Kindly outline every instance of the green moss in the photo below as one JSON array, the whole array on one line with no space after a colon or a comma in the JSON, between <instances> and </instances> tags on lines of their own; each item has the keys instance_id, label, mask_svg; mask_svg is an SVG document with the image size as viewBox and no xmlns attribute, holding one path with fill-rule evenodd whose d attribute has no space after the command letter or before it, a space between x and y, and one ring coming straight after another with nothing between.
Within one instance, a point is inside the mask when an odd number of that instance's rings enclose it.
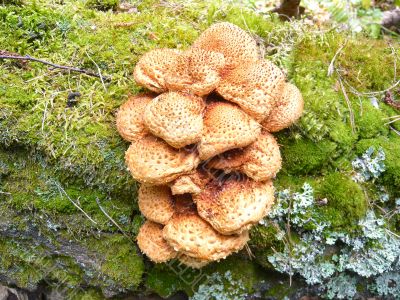
<instances>
[{"instance_id":1,"label":"green moss","mask_svg":"<svg viewBox=\"0 0 400 300\"><path fill-rule=\"evenodd\" d=\"M382 148L384 150L386 158L384 162L386 169L381 176L381 180L390 191L397 195L400 195L400 158L400 137L394 134L388 137L380 137L373 139L363 139L358 142L356 146L356 151L357 155L362 155L371 145L376 149Z\"/></svg>"},{"instance_id":2,"label":"green moss","mask_svg":"<svg viewBox=\"0 0 400 300\"><path fill-rule=\"evenodd\" d=\"M327 198L328 203L326 206L322 206L319 211L321 214L323 219L330 222L333 228L337 229L350 230L356 226L359 220L365 216L367 209L367 204L362 188L349 177L340 173L331 173L320 180L315 188L315 194L318 199Z\"/></svg>"},{"instance_id":3,"label":"green moss","mask_svg":"<svg viewBox=\"0 0 400 300\"><path fill-rule=\"evenodd\" d=\"M267 226L262 225L258 225L253 227L250 232L250 240L249 244L256 257L257 261L264 267L268 269L273 269L272 265L268 262L268 256L274 253L274 251L283 251L284 245L282 241L280 241L276 238L278 231L276 227L272 224L268 224Z\"/></svg>"},{"instance_id":4,"label":"green moss","mask_svg":"<svg viewBox=\"0 0 400 300\"><path fill-rule=\"evenodd\" d=\"M104 236L100 239L89 239L84 241L84 245L88 246L93 251L102 256L101 272L123 287L132 290L136 290L141 282L144 269L144 265L142 259L139 257L137 248L133 241L122 235Z\"/></svg>"},{"instance_id":5,"label":"green moss","mask_svg":"<svg viewBox=\"0 0 400 300\"><path fill-rule=\"evenodd\" d=\"M96 9L102 11L112 10L116 10L120 2L119 0L88 0L86 3L86 4L88 8Z\"/></svg>"},{"instance_id":6,"label":"green moss","mask_svg":"<svg viewBox=\"0 0 400 300\"><path fill-rule=\"evenodd\" d=\"M359 104L354 107L355 109L354 114L355 118L355 122L360 138L364 139L367 138L371 138L382 135L388 135L389 131L389 126L384 124L387 123L387 115L381 110L375 107L371 104L369 100L362 100Z\"/></svg>"},{"instance_id":7,"label":"green moss","mask_svg":"<svg viewBox=\"0 0 400 300\"><path fill-rule=\"evenodd\" d=\"M280 149L281 149L283 164L282 172L288 174L304 175L319 171L328 164L330 160L334 157L336 147L335 143L326 140L316 143L310 140L305 139L295 140L279 139L279 143L282 145Z\"/></svg>"}]
</instances>

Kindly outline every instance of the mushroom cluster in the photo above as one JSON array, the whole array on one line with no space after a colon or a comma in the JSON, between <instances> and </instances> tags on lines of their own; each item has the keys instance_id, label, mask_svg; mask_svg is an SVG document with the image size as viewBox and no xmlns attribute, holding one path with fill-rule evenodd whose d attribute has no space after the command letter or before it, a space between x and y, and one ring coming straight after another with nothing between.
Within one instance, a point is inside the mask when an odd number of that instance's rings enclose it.
<instances>
[{"instance_id":1,"label":"mushroom cluster","mask_svg":"<svg viewBox=\"0 0 400 300\"><path fill-rule=\"evenodd\" d=\"M231 23L218 23L205 30L188 50L164 49L152 50L141 57L134 70L135 81L152 92L131 97L118 110L116 122L120 135L132 144L126 152L126 163L134 179L141 183L138 194L139 209L147 220L140 229L137 239L140 250L156 263L165 262L174 258L191 267L199 268L212 261L219 260L242 249L249 239L249 228L267 215L274 201L273 179L281 167L281 158L278 144L272 133L288 127L300 117L303 109L302 96L297 88L286 81L284 73L276 66L260 57L256 41L247 33Z\"/></svg>"}]
</instances>

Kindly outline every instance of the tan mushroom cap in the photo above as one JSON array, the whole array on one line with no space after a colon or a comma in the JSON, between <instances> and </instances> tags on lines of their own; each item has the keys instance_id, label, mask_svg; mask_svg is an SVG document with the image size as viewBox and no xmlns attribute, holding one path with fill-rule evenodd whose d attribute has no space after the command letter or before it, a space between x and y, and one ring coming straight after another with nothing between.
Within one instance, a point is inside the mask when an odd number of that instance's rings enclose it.
<instances>
[{"instance_id":1,"label":"tan mushroom cap","mask_svg":"<svg viewBox=\"0 0 400 300\"><path fill-rule=\"evenodd\" d=\"M209 175L199 167L197 170L189 174L186 174L179 177L171 184L171 190L173 195L190 194L196 194L200 193L205 186L211 179Z\"/></svg>"},{"instance_id":2,"label":"tan mushroom cap","mask_svg":"<svg viewBox=\"0 0 400 300\"><path fill-rule=\"evenodd\" d=\"M143 115L146 105L156 96L152 94L143 94L141 95L133 96L129 97L128 101L121 105L117 113L116 120L116 126L119 133L124 139L128 141L133 142L145 136L149 131L145 128L143 119Z\"/></svg>"},{"instance_id":3,"label":"tan mushroom cap","mask_svg":"<svg viewBox=\"0 0 400 300\"><path fill-rule=\"evenodd\" d=\"M193 44L191 48L199 48L210 51L218 52L224 55L226 63L226 72L240 65L257 61L260 56L258 47L256 41L246 32L236 25L226 22L221 23L217 23L211 26L201 34Z\"/></svg>"},{"instance_id":4,"label":"tan mushroom cap","mask_svg":"<svg viewBox=\"0 0 400 300\"><path fill-rule=\"evenodd\" d=\"M290 83L286 83L280 100L278 106L273 109L271 113L262 123L263 127L270 132L276 132L283 129L288 127L298 120L302 114L304 106L304 102L301 93L298 88L294 85Z\"/></svg>"},{"instance_id":5,"label":"tan mushroom cap","mask_svg":"<svg viewBox=\"0 0 400 300\"><path fill-rule=\"evenodd\" d=\"M216 155L232 149L244 147L254 142L261 131L260 125L238 107L230 103L216 102L209 105L206 109L204 117L203 132L200 143L198 147L200 157L203 161Z\"/></svg>"},{"instance_id":6,"label":"tan mushroom cap","mask_svg":"<svg viewBox=\"0 0 400 300\"><path fill-rule=\"evenodd\" d=\"M175 67L178 59L182 53L182 51L174 49L156 49L148 52L143 55L138 62L135 67L134 72L134 78L137 83L142 86L147 88L152 91L159 93L163 92L167 90L165 80L168 74Z\"/></svg>"},{"instance_id":7,"label":"tan mushroom cap","mask_svg":"<svg viewBox=\"0 0 400 300\"><path fill-rule=\"evenodd\" d=\"M165 225L174 213L174 205L172 196L170 188L167 186L154 186L150 185L142 184L139 189L138 194L138 201L139 209L144 216L151 221Z\"/></svg>"},{"instance_id":8,"label":"tan mushroom cap","mask_svg":"<svg viewBox=\"0 0 400 300\"><path fill-rule=\"evenodd\" d=\"M178 260L185 265L195 269L199 269L205 266L211 262L210 260L197 258L192 257L182 254L178 256Z\"/></svg>"},{"instance_id":9,"label":"tan mushroom cap","mask_svg":"<svg viewBox=\"0 0 400 300\"><path fill-rule=\"evenodd\" d=\"M176 257L177 253L165 240L162 235L163 233L163 226L159 224L155 223L151 221L146 221L141 227L138 234L137 238L137 242L140 249L149 259L156 263L162 263L167 261Z\"/></svg>"},{"instance_id":10,"label":"tan mushroom cap","mask_svg":"<svg viewBox=\"0 0 400 300\"><path fill-rule=\"evenodd\" d=\"M204 100L201 98L196 96L175 92L168 92L160 95L151 101L147 106L144 113L144 122L150 132L166 141L170 145L176 148L181 148L187 145L196 143L200 140L203 127L203 121L202 114L205 107Z\"/></svg>"},{"instance_id":11,"label":"tan mushroom cap","mask_svg":"<svg viewBox=\"0 0 400 300\"><path fill-rule=\"evenodd\" d=\"M208 168L221 169L228 173L232 171L240 171L256 181L264 181L275 177L281 167L281 156L278 144L274 136L266 131L264 131L258 136L257 140L250 145L242 149L234 149L212 159L207 165Z\"/></svg>"},{"instance_id":12,"label":"tan mushroom cap","mask_svg":"<svg viewBox=\"0 0 400 300\"><path fill-rule=\"evenodd\" d=\"M193 48L184 52L179 58L175 67L171 71L166 79L166 84L169 90L178 91L183 91L195 94L201 96L211 93L218 85L221 79L220 74L225 65L225 59L222 53L209 51L198 48Z\"/></svg>"},{"instance_id":13,"label":"tan mushroom cap","mask_svg":"<svg viewBox=\"0 0 400 300\"><path fill-rule=\"evenodd\" d=\"M222 183L214 181L208 184L201 194L194 196L199 215L210 224L216 230L222 234L230 234L239 233L250 228L254 224L260 221L269 211L274 201L274 189L271 181L261 182L257 182L249 180L244 180L240 181L235 179L229 179Z\"/></svg>"},{"instance_id":14,"label":"tan mushroom cap","mask_svg":"<svg viewBox=\"0 0 400 300\"><path fill-rule=\"evenodd\" d=\"M270 113L275 106L277 101L281 96L285 82L285 77L282 71L272 63L267 61L261 61L248 65L243 65L234 70L222 80L216 90L223 98L237 104L247 113L259 122L265 119Z\"/></svg>"},{"instance_id":15,"label":"tan mushroom cap","mask_svg":"<svg viewBox=\"0 0 400 300\"><path fill-rule=\"evenodd\" d=\"M195 213L191 212L175 214L173 217L163 229L163 236L174 249L188 256L204 260L218 260L224 258L233 252L236 252L243 248L249 239L248 230L239 235L223 235L214 230L209 224Z\"/></svg>"},{"instance_id":16,"label":"tan mushroom cap","mask_svg":"<svg viewBox=\"0 0 400 300\"><path fill-rule=\"evenodd\" d=\"M199 163L199 159L197 153L183 150L178 150L170 146L162 140L153 136L147 136L131 144L125 154L125 159L128 167L134 179L142 183L145 183L157 185L162 185L172 181L183 174L188 173L196 168Z\"/></svg>"}]
</instances>

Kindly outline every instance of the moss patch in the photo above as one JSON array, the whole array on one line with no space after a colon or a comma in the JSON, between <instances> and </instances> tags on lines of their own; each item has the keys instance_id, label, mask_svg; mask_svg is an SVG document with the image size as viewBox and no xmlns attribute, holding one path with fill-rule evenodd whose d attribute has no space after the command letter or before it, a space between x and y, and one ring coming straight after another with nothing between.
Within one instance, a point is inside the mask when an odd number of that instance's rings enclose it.
<instances>
[{"instance_id":1,"label":"moss patch","mask_svg":"<svg viewBox=\"0 0 400 300\"><path fill-rule=\"evenodd\" d=\"M330 222L333 228L336 229L350 230L356 226L359 220L365 216L367 209L367 203L363 192L360 186L349 177L340 173L332 173L322 178L316 187L316 196L320 199L327 198L328 203L327 206L320 208L320 213L325 220Z\"/></svg>"}]
</instances>

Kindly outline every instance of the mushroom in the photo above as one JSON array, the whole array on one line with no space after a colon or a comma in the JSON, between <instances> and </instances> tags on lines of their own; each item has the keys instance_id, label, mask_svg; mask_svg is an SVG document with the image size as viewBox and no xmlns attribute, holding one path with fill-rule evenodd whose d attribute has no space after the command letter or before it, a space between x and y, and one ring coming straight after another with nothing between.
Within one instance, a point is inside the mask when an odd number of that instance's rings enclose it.
<instances>
[{"instance_id":1,"label":"mushroom","mask_svg":"<svg viewBox=\"0 0 400 300\"><path fill-rule=\"evenodd\" d=\"M148 134L149 131L145 128L143 119L143 115L146 105L156 96L153 94L141 94L143 95L132 96L128 98L128 101L121 105L117 113L116 120L116 126L119 133L124 139L130 142L134 142Z\"/></svg>"},{"instance_id":2,"label":"mushroom","mask_svg":"<svg viewBox=\"0 0 400 300\"><path fill-rule=\"evenodd\" d=\"M254 224L260 221L269 211L274 201L274 189L271 181L261 182L257 182L250 180L244 180L228 179L222 183L216 180L209 183L201 193L194 196L194 200L197 205L197 209L200 217L207 221L213 228L222 234L232 234L245 232Z\"/></svg>"},{"instance_id":3,"label":"mushroom","mask_svg":"<svg viewBox=\"0 0 400 300\"><path fill-rule=\"evenodd\" d=\"M190 144L194 144L200 141L203 124L202 114L205 106L204 101L202 98L196 96L175 92L168 92L160 95L148 104L144 112L144 120L145 124L152 134L163 139L170 145L176 148L180 148Z\"/></svg>"},{"instance_id":4,"label":"mushroom","mask_svg":"<svg viewBox=\"0 0 400 300\"><path fill-rule=\"evenodd\" d=\"M211 262L210 260L198 258L191 257L183 254L181 254L178 256L178 260L185 265L195 269L199 269L205 266Z\"/></svg>"},{"instance_id":5,"label":"mushroom","mask_svg":"<svg viewBox=\"0 0 400 300\"><path fill-rule=\"evenodd\" d=\"M200 143L198 147L199 154L201 159L204 160L208 159L216 155L235 148L245 147L255 141L261 130L260 125L238 107L234 104L222 102L214 102L207 106L204 117L203 132Z\"/></svg>"},{"instance_id":6,"label":"mushroom","mask_svg":"<svg viewBox=\"0 0 400 300\"><path fill-rule=\"evenodd\" d=\"M264 131L258 136L257 140L248 146L242 149L236 149L226 152L221 155L214 158L207 164L207 168L221 169L228 173L232 171L237 171L242 172L251 178L256 181L264 181L275 177L281 167L281 157L278 144L274 136L266 131Z\"/></svg>"},{"instance_id":7,"label":"mushroom","mask_svg":"<svg viewBox=\"0 0 400 300\"><path fill-rule=\"evenodd\" d=\"M226 22L221 22L211 26L200 35L193 44L191 48L199 48L210 51L218 52L223 54L226 62L225 67L225 73L241 65L246 65L257 61L260 56L258 47L256 41L246 32L236 25Z\"/></svg>"},{"instance_id":8,"label":"mushroom","mask_svg":"<svg viewBox=\"0 0 400 300\"><path fill-rule=\"evenodd\" d=\"M272 63L267 61L261 61L251 64L242 65L225 76L219 85L216 90L223 98L237 104L247 113L259 122L265 119L270 113L275 106L277 101L280 97L285 83L285 77L282 71Z\"/></svg>"},{"instance_id":9,"label":"mushroom","mask_svg":"<svg viewBox=\"0 0 400 300\"><path fill-rule=\"evenodd\" d=\"M157 93L161 93L168 90L167 89L165 80L171 70L175 68L177 63L178 59L182 53L182 51L174 49L167 49L156 49L148 52L143 55L138 62L135 67L134 72L134 78L137 83L142 86L148 88L148 89Z\"/></svg>"},{"instance_id":10,"label":"mushroom","mask_svg":"<svg viewBox=\"0 0 400 300\"><path fill-rule=\"evenodd\" d=\"M176 213L164 228L163 231L163 236L172 247L177 251L188 256L204 260L210 260L212 261L222 259L224 258L233 252L237 252L243 248L249 239L248 231L244 231L239 235L223 235L214 230L213 227L199 216L195 211L187 211L185 213Z\"/></svg>"},{"instance_id":11,"label":"mushroom","mask_svg":"<svg viewBox=\"0 0 400 300\"><path fill-rule=\"evenodd\" d=\"M271 113L262 123L263 127L270 132L275 132L281 130L290 126L299 119L303 111L304 106L304 102L301 93L298 88L294 85L290 83L286 83L282 93L282 96L277 106L273 109Z\"/></svg>"},{"instance_id":12,"label":"mushroom","mask_svg":"<svg viewBox=\"0 0 400 300\"><path fill-rule=\"evenodd\" d=\"M167 261L176 257L177 253L165 240L162 235L163 235L163 226L159 224L155 223L151 221L146 221L141 227L138 234L137 238L137 242L140 250L154 262L157 263L162 263Z\"/></svg>"},{"instance_id":13,"label":"mushroom","mask_svg":"<svg viewBox=\"0 0 400 300\"><path fill-rule=\"evenodd\" d=\"M176 65L169 74L169 75L166 79L166 84L169 90L190 92L196 95L201 96L208 94L214 90L221 80L220 73L225 65L225 59L223 54L217 52L209 51L198 48L192 48L183 53L178 60Z\"/></svg>"},{"instance_id":14,"label":"mushroom","mask_svg":"<svg viewBox=\"0 0 400 300\"><path fill-rule=\"evenodd\" d=\"M174 213L174 207L173 200L170 188L167 186L154 186L150 185L142 184L139 189L138 194L138 201L139 209L141 212L148 220L165 225Z\"/></svg>"},{"instance_id":15,"label":"mushroom","mask_svg":"<svg viewBox=\"0 0 400 300\"><path fill-rule=\"evenodd\" d=\"M125 154L126 163L134 179L142 183L146 183L156 185L162 185L172 181L181 175L190 172L196 168L199 163L199 159L197 153L183 150L178 150L168 145L167 143L160 139L149 135L131 144Z\"/></svg>"},{"instance_id":16,"label":"mushroom","mask_svg":"<svg viewBox=\"0 0 400 300\"><path fill-rule=\"evenodd\" d=\"M189 174L182 175L175 180L171 185L171 190L173 195L188 194L198 194L211 179L211 177L203 170L202 170L200 166L197 170Z\"/></svg>"}]
</instances>

